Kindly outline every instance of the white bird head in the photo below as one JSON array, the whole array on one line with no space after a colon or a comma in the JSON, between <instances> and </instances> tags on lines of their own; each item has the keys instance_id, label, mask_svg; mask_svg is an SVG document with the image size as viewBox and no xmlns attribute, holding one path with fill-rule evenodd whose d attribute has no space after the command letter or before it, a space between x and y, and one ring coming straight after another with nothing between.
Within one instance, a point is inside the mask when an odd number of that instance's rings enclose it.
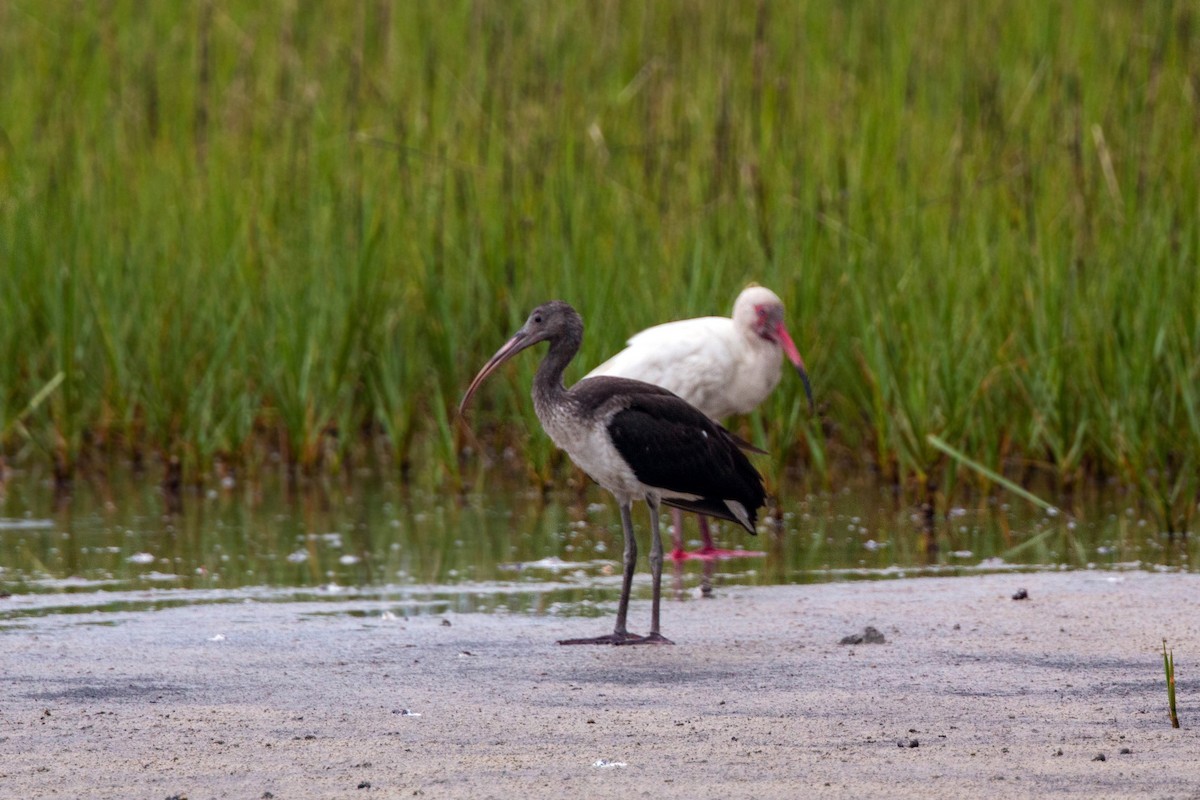
<instances>
[{"instance_id":1,"label":"white bird head","mask_svg":"<svg viewBox=\"0 0 1200 800\"><path fill-rule=\"evenodd\" d=\"M732 316L735 327L751 335L755 335L778 346L793 364L801 377L809 404L811 413L814 408L813 396L805 365L784 323L784 306L779 297L768 288L753 283L742 291L735 301Z\"/></svg>"}]
</instances>

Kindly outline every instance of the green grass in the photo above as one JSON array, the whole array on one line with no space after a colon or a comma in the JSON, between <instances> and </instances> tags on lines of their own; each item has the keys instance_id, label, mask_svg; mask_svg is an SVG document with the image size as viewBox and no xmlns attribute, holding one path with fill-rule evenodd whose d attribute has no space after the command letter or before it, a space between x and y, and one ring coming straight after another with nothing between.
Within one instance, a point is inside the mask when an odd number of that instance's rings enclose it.
<instances>
[{"instance_id":1,"label":"green grass","mask_svg":"<svg viewBox=\"0 0 1200 800\"><path fill-rule=\"evenodd\" d=\"M1177 714L1176 695L1176 687L1173 650L1168 651L1165 638L1163 644L1163 654L1164 670L1167 688L1169 717L1173 728L1180 728L1180 722Z\"/></svg>"},{"instance_id":2,"label":"green grass","mask_svg":"<svg viewBox=\"0 0 1200 800\"><path fill-rule=\"evenodd\" d=\"M579 307L589 327L576 378L639 329L671 318L727 312L738 289L754 279L779 291L813 377L821 418L808 417L798 381L786 381L760 412L773 485L799 472L826 485L865 468L933 499L994 485L929 443L931 436L1020 483L1049 478L1064 492L1111 479L1135 489L1166 531L1188 531L1200 496L1200 68L1200 17L1191 3L774 3L344 3L14 3L0 4L0 270L0 448L10 462L52 462L63 476L114 458L178 458L189 479L204 480L217 463L255 472L280 462L316 474L362 463L456 484L482 460L461 457L466 438L452 411L471 375L538 301L560 296ZM469 419L476 439L491 451L516 446L531 475L549 481L562 462L536 427L526 392L537 359L529 356L488 386ZM17 430L8 423L60 372L63 383Z\"/></svg>"}]
</instances>

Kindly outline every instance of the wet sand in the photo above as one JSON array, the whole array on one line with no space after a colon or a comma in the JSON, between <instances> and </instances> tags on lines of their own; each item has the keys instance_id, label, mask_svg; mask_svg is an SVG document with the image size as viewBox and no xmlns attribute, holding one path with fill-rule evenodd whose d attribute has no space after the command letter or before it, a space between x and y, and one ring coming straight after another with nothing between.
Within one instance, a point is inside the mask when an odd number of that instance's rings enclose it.
<instances>
[{"instance_id":1,"label":"wet sand","mask_svg":"<svg viewBox=\"0 0 1200 800\"><path fill-rule=\"evenodd\" d=\"M697 798L894 797L1200 797L1200 575L1078 572L719 590L717 598L664 604L664 631L675 647L559 647L555 639L605 633L612 620L468 614L387 620L381 603L246 603L10 620L0 639L0 797L224 798L395 797L467 798L616 797ZM1160 646L1164 636L1175 646L1182 730L1169 727ZM885 644L841 645L839 640L871 624L885 635ZM630 628L642 630L649 604L633 604ZM0 599L0 611L17 609L23 598ZM1011 599L1023 587L1030 599Z\"/></svg>"}]
</instances>

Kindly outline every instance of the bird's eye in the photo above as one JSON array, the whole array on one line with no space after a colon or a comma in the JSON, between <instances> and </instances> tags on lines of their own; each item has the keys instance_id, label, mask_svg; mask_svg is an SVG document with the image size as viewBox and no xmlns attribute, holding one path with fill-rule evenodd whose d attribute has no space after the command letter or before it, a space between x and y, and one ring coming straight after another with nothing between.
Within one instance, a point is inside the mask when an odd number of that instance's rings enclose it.
<instances>
[{"instance_id":1,"label":"bird's eye","mask_svg":"<svg viewBox=\"0 0 1200 800\"><path fill-rule=\"evenodd\" d=\"M535 314L533 317L533 322L540 324L542 321L542 316L539 314Z\"/></svg>"}]
</instances>

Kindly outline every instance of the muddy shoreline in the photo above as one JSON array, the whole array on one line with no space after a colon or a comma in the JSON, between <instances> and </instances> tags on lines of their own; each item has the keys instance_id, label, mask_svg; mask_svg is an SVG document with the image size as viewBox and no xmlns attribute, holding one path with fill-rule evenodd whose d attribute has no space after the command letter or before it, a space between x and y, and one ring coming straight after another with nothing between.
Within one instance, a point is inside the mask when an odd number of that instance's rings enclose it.
<instances>
[{"instance_id":1,"label":"muddy shoreline","mask_svg":"<svg viewBox=\"0 0 1200 800\"><path fill-rule=\"evenodd\" d=\"M0 637L0 797L290 798L297 797L724 797L1200 797L1200 683L1194 670L1200 637L1200 575L1081 571L720 590L716 599L666 603L663 628L676 647L558 647L555 639L603 632L612 620L479 614L391 618L379 602L246 603L14 618ZM1165 636L1175 648L1182 730L1169 728L1159 647ZM841 645L838 641L871 625L885 636L884 644ZM630 628L644 627L648 603L633 603ZM22 602L15 597L0 601L2 613ZM1023 587L1029 599L1011 599Z\"/></svg>"}]
</instances>

